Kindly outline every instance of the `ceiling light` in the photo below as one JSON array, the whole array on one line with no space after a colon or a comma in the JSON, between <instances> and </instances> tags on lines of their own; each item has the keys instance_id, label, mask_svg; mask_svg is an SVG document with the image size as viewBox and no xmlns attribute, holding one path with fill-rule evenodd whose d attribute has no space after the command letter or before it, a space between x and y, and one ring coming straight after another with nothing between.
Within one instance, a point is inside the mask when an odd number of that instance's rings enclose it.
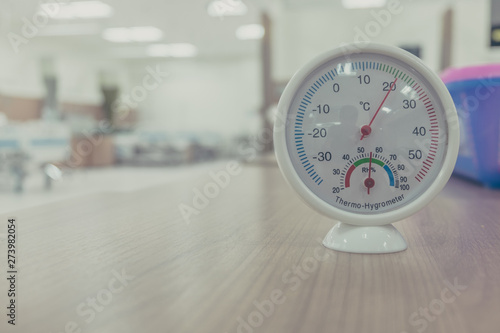
<instances>
[{"instance_id":1,"label":"ceiling light","mask_svg":"<svg viewBox=\"0 0 500 333\"><path fill-rule=\"evenodd\" d=\"M104 39L113 42L121 43L120 42L126 43L127 42L131 42L130 37L129 29L127 28L108 28L103 31L102 36Z\"/></svg>"},{"instance_id":2,"label":"ceiling light","mask_svg":"<svg viewBox=\"0 0 500 333\"><path fill-rule=\"evenodd\" d=\"M342 3L345 8L350 9L356 9L369 8L382 7L386 5L386 0L342 0Z\"/></svg>"},{"instance_id":3,"label":"ceiling light","mask_svg":"<svg viewBox=\"0 0 500 333\"><path fill-rule=\"evenodd\" d=\"M163 36L163 34L161 30L157 28L150 26L146 26L142 27L133 27L129 28L130 35L132 40L134 41L141 42L149 42L161 40Z\"/></svg>"},{"instance_id":4,"label":"ceiling light","mask_svg":"<svg viewBox=\"0 0 500 333\"><path fill-rule=\"evenodd\" d=\"M102 37L106 40L117 43L144 42L153 42L161 40L163 36L163 32L159 29L151 26L146 26L142 27L124 27L110 28L103 30Z\"/></svg>"},{"instance_id":5,"label":"ceiling light","mask_svg":"<svg viewBox=\"0 0 500 333\"><path fill-rule=\"evenodd\" d=\"M208 14L212 17L235 16L241 16L245 15L248 11L247 6L240 0L215 0L210 2L207 8Z\"/></svg>"},{"instance_id":6,"label":"ceiling light","mask_svg":"<svg viewBox=\"0 0 500 333\"><path fill-rule=\"evenodd\" d=\"M260 39L264 36L265 32L265 30L263 26L259 24L252 24L248 25L240 26L236 31L236 37L241 40L253 40Z\"/></svg>"},{"instance_id":7,"label":"ceiling light","mask_svg":"<svg viewBox=\"0 0 500 333\"><path fill-rule=\"evenodd\" d=\"M51 18L68 20L73 19L85 19L106 18L113 15L113 8L107 4L100 1L78 1L74 2L70 2L65 4L55 2L40 4L40 9L50 14Z\"/></svg>"},{"instance_id":8,"label":"ceiling light","mask_svg":"<svg viewBox=\"0 0 500 333\"><path fill-rule=\"evenodd\" d=\"M149 46L147 50L148 55L152 57L173 57L180 58L193 57L197 55L198 51L197 47L191 44L187 43L175 43L171 44L154 44Z\"/></svg>"}]
</instances>

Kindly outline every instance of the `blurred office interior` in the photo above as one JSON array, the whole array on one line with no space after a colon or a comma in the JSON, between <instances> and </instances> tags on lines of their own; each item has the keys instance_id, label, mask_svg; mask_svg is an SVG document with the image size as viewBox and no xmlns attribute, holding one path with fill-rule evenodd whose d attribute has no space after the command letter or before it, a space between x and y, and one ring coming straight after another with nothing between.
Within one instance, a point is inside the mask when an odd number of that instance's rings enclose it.
<instances>
[{"instance_id":1,"label":"blurred office interior","mask_svg":"<svg viewBox=\"0 0 500 333\"><path fill-rule=\"evenodd\" d=\"M413 52L438 73L449 67L499 62L500 54L494 45L500 38L491 19L495 1L481 0L341 0L192 0L188 1L158 0L135 1L127 0L50 1L26 0L20 1L0 0L0 198L2 211L40 204L70 196L106 190L129 190L177 180L205 172L206 166L235 158L251 163L265 163L272 149L272 142L265 138L272 126L273 114L281 92L296 70L319 53L349 42L369 40L399 46ZM247 146L255 148L255 158L244 153Z\"/></svg>"}]
</instances>

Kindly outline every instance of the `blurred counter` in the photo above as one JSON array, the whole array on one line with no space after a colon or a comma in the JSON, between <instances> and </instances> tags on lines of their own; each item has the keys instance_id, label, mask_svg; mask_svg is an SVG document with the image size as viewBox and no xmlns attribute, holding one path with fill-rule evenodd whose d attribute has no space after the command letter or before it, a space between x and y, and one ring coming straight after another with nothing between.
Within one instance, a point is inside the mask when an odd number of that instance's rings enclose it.
<instances>
[{"instance_id":1,"label":"blurred counter","mask_svg":"<svg viewBox=\"0 0 500 333\"><path fill-rule=\"evenodd\" d=\"M500 193L454 178L431 204L420 212L396 225L408 242L409 249L400 253L381 255L360 255L334 252L323 248L320 242L335 222L317 214L303 204L286 185L277 167L271 166L240 165L242 171L217 185L212 175L224 169L208 169L203 175L184 179L180 182L123 193L107 191L10 213L19 221L19 266L18 332L63 332L69 327L72 332L225 332L456 332L497 332L500 325ZM200 198L206 186L213 188L210 197ZM7 280L1 279L0 290L6 290ZM0 330L6 333L6 322L2 320ZM0 246L5 250L5 234Z\"/></svg>"}]
</instances>

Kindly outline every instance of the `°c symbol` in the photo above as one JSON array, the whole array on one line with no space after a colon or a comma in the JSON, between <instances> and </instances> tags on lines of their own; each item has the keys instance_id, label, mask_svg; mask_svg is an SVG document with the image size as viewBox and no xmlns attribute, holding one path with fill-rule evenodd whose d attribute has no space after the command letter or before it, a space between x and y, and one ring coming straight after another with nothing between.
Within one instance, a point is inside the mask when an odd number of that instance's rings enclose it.
<instances>
[{"instance_id":1,"label":"\u00b0c symbol","mask_svg":"<svg viewBox=\"0 0 500 333\"><path fill-rule=\"evenodd\" d=\"M364 111L369 111L370 109L370 103L368 102L359 101L361 102L359 103L362 107Z\"/></svg>"}]
</instances>

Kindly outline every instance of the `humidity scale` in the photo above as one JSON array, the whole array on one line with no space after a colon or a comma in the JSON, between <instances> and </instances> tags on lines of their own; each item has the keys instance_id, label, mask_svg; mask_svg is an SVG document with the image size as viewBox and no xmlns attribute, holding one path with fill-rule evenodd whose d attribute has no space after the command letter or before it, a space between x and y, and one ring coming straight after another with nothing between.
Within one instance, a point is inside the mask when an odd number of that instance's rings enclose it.
<instances>
[{"instance_id":1,"label":"humidity scale","mask_svg":"<svg viewBox=\"0 0 500 333\"><path fill-rule=\"evenodd\" d=\"M367 44L352 44L325 53L314 59L298 71L289 82L280 100L274 134L276 156L283 174L290 185L307 204L319 212L339 222L330 230L323 243L326 247L341 251L361 253L384 253L401 251L407 248L406 242L391 223L412 215L429 203L443 188L451 175L457 157L459 142L458 119L453 101L439 77L416 57L397 47L371 43Z\"/></svg>"}]
</instances>

